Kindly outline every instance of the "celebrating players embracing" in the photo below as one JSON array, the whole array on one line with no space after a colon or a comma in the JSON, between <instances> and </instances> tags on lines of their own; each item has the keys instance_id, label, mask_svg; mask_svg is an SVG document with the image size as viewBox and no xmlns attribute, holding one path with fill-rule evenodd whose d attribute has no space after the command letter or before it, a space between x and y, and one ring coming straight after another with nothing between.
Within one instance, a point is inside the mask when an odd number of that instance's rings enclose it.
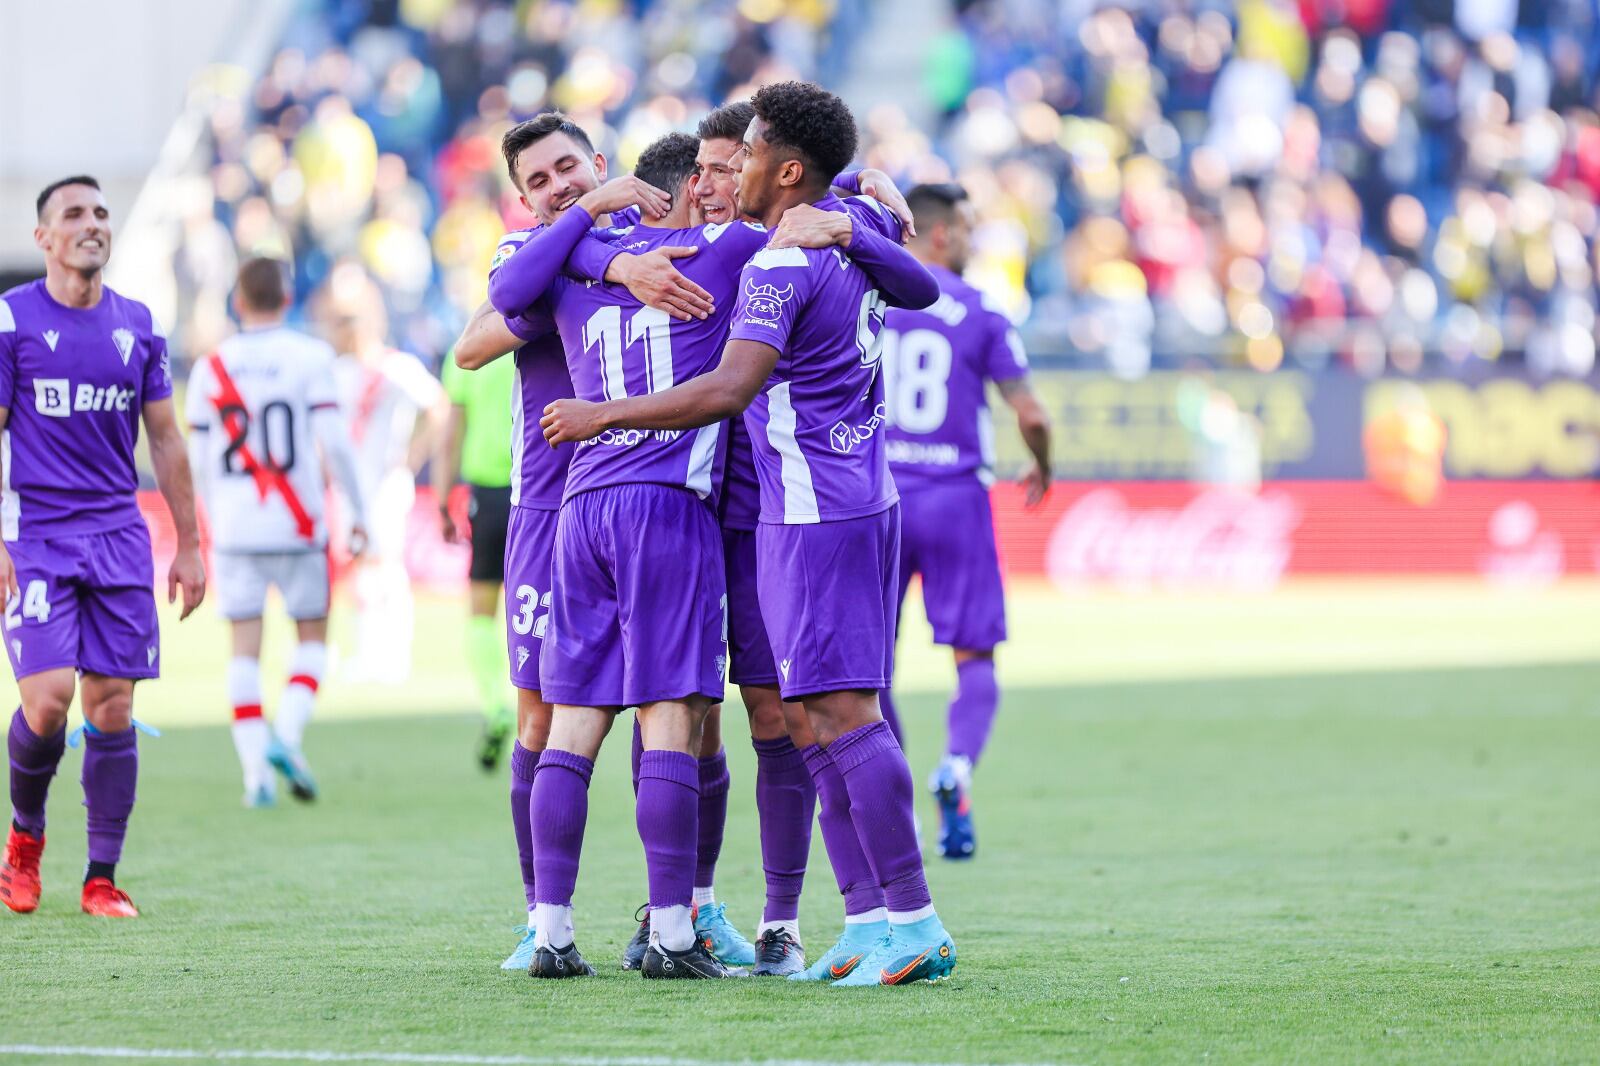
<instances>
[{"instance_id":1,"label":"celebrating players embracing","mask_svg":"<svg viewBox=\"0 0 1600 1066\"><path fill-rule=\"evenodd\" d=\"M168 574L169 602L183 589L183 619L202 601L205 589L190 471L174 409L166 337L148 308L105 287L102 274L113 244L109 210L94 178L78 175L52 184L38 196L35 241L45 255L46 277L0 294L0 425L3 431L4 492L0 499L0 588L6 602L5 645L22 695L8 737L12 821L0 874L0 901L16 912L38 907L47 792L66 744L66 721L80 672L85 723L82 780L87 811L88 859L81 901L85 913L132 918L139 913L114 879L136 793L138 758L132 706L135 681L159 676L159 648L150 536L136 501L135 445L142 417L156 478L176 525L179 547Z\"/></svg>"}]
</instances>

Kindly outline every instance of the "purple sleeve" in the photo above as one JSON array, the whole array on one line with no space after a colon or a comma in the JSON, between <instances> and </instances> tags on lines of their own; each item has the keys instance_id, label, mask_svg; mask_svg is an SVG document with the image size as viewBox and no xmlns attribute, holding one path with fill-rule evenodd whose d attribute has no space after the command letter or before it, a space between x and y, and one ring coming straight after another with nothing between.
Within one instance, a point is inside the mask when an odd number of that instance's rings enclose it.
<instances>
[{"instance_id":1,"label":"purple sleeve","mask_svg":"<svg viewBox=\"0 0 1600 1066\"><path fill-rule=\"evenodd\" d=\"M508 317L520 315L546 292L581 239L586 237L594 222L586 211L574 206L555 224L536 233L490 275L489 300L498 312Z\"/></svg>"},{"instance_id":2,"label":"purple sleeve","mask_svg":"<svg viewBox=\"0 0 1600 1066\"><path fill-rule=\"evenodd\" d=\"M992 327L991 334L985 355L985 374L992 381L999 382L1024 377L1028 372L1028 361L1018 332L1003 315L991 312Z\"/></svg>"},{"instance_id":3,"label":"purple sleeve","mask_svg":"<svg viewBox=\"0 0 1600 1066\"><path fill-rule=\"evenodd\" d=\"M799 307L804 299L805 283L809 277L809 263L801 249L762 250L744 268L740 276L739 291L729 334L730 340L751 340L766 344L782 352L786 351Z\"/></svg>"},{"instance_id":4,"label":"purple sleeve","mask_svg":"<svg viewBox=\"0 0 1600 1066\"><path fill-rule=\"evenodd\" d=\"M890 305L915 310L929 306L939 298L938 282L912 254L869 222L864 225L864 216L871 213L852 209L852 236L845 250L866 271Z\"/></svg>"},{"instance_id":5,"label":"purple sleeve","mask_svg":"<svg viewBox=\"0 0 1600 1066\"><path fill-rule=\"evenodd\" d=\"M621 246L590 236L584 236L565 262L566 273L578 278L603 282L612 260L622 253Z\"/></svg>"},{"instance_id":6,"label":"purple sleeve","mask_svg":"<svg viewBox=\"0 0 1600 1066\"><path fill-rule=\"evenodd\" d=\"M152 314L149 356L144 371L141 402L147 403L172 397L174 391L170 368L170 361L167 339L163 330Z\"/></svg>"},{"instance_id":7,"label":"purple sleeve","mask_svg":"<svg viewBox=\"0 0 1600 1066\"><path fill-rule=\"evenodd\" d=\"M519 316L503 316L503 320L510 331L526 344L555 333L557 329L553 315L548 308L548 301L541 299Z\"/></svg>"},{"instance_id":8,"label":"purple sleeve","mask_svg":"<svg viewBox=\"0 0 1600 1066\"><path fill-rule=\"evenodd\" d=\"M832 182L832 187L843 190L853 196L861 194L860 181L860 175L863 171L861 168L840 173Z\"/></svg>"}]
</instances>

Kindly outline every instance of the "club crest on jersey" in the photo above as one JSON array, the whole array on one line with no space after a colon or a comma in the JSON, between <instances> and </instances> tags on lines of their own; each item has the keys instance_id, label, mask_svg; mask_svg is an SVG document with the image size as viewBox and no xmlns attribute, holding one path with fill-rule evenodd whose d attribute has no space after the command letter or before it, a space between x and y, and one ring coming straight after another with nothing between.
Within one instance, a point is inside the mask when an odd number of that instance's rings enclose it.
<instances>
[{"instance_id":1,"label":"club crest on jersey","mask_svg":"<svg viewBox=\"0 0 1600 1066\"><path fill-rule=\"evenodd\" d=\"M517 646L518 669L520 670L526 665L531 655L529 649L525 646Z\"/></svg>"},{"instance_id":2,"label":"club crest on jersey","mask_svg":"<svg viewBox=\"0 0 1600 1066\"><path fill-rule=\"evenodd\" d=\"M147 648L147 666L153 666L158 654L158 649L153 646Z\"/></svg>"},{"instance_id":3,"label":"club crest on jersey","mask_svg":"<svg viewBox=\"0 0 1600 1066\"><path fill-rule=\"evenodd\" d=\"M759 284L747 279L746 286L746 322L773 326L782 315L784 306L794 293L792 284L786 285L780 290L775 286L767 284Z\"/></svg>"},{"instance_id":4,"label":"club crest on jersey","mask_svg":"<svg viewBox=\"0 0 1600 1066\"><path fill-rule=\"evenodd\" d=\"M128 364L131 356L135 339L133 332L125 328L119 328L113 331L112 338L118 350L124 365Z\"/></svg>"},{"instance_id":5,"label":"club crest on jersey","mask_svg":"<svg viewBox=\"0 0 1600 1066\"><path fill-rule=\"evenodd\" d=\"M45 330L42 335L50 350L55 353L60 336L59 331L53 330Z\"/></svg>"}]
</instances>

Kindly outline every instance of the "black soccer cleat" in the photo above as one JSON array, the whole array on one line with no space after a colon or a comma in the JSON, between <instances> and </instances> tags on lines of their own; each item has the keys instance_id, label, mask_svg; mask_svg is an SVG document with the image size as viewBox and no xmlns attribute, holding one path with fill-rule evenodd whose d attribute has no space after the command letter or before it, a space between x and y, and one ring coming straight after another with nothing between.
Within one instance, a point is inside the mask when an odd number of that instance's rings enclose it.
<instances>
[{"instance_id":1,"label":"black soccer cleat","mask_svg":"<svg viewBox=\"0 0 1600 1066\"><path fill-rule=\"evenodd\" d=\"M784 929L771 929L759 935L756 944L756 962L752 972L752 976L786 976L804 971L806 964L803 948L800 942Z\"/></svg>"},{"instance_id":2,"label":"black soccer cleat","mask_svg":"<svg viewBox=\"0 0 1600 1066\"><path fill-rule=\"evenodd\" d=\"M582 957L574 943L562 949L541 947L536 950L528 971L530 978L560 979L595 975L597 970Z\"/></svg>"},{"instance_id":3,"label":"black soccer cleat","mask_svg":"<svg viewBox=\"0 0 1600 1066\"><path fill-rule=\"evenodd\" d=\"M642 976L647 979L717 979L749 976L747 971L727 967L713 956L706 940L698 939L687 949L680 952L671 951L654 942L649 944L642 963Z\"/></svg>"},{"instance_id":4,"label":"black soccer cleat","mask_svg":"<svg viewBox=\"0 0 1600 1066\"><path fill-rule=\"evenodd\" d=\"M648 912L649 906L647 902L636 909L635 920L640 923L633 937L625 948L621 961L621 968L626 971L636 971L640 969L649 945L650 925Z\"/></svg>"}]
</instances>

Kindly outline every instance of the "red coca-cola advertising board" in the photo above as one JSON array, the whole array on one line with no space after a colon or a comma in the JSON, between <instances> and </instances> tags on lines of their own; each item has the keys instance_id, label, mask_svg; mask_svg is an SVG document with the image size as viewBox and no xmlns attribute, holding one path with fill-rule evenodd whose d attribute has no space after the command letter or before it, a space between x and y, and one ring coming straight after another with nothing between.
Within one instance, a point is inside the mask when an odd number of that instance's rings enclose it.
<instances>
[{"instance_id":1,"label":"red coca-cola advertising board","mask_svg":"<svg viewBox=\"0 0 1600 1066\"><path fill-rule=\"evenodd\" d=\"M1600 570L1600 488L1587 483L1473 481L1449 483L1434 504L1420 508L1362 481L1286 481L1269 483L1255 494L1179 483L1058 483L1042 507L1028 511L1016 486L1002 484L994 489L995 516L1005 568L1010 575L1045 575L1062 585L1108 582L1137 587L1212 586L1262 589L1295 575L1476 575L1492 581L1537 582Z\"/></svg>"}]
</instances>

